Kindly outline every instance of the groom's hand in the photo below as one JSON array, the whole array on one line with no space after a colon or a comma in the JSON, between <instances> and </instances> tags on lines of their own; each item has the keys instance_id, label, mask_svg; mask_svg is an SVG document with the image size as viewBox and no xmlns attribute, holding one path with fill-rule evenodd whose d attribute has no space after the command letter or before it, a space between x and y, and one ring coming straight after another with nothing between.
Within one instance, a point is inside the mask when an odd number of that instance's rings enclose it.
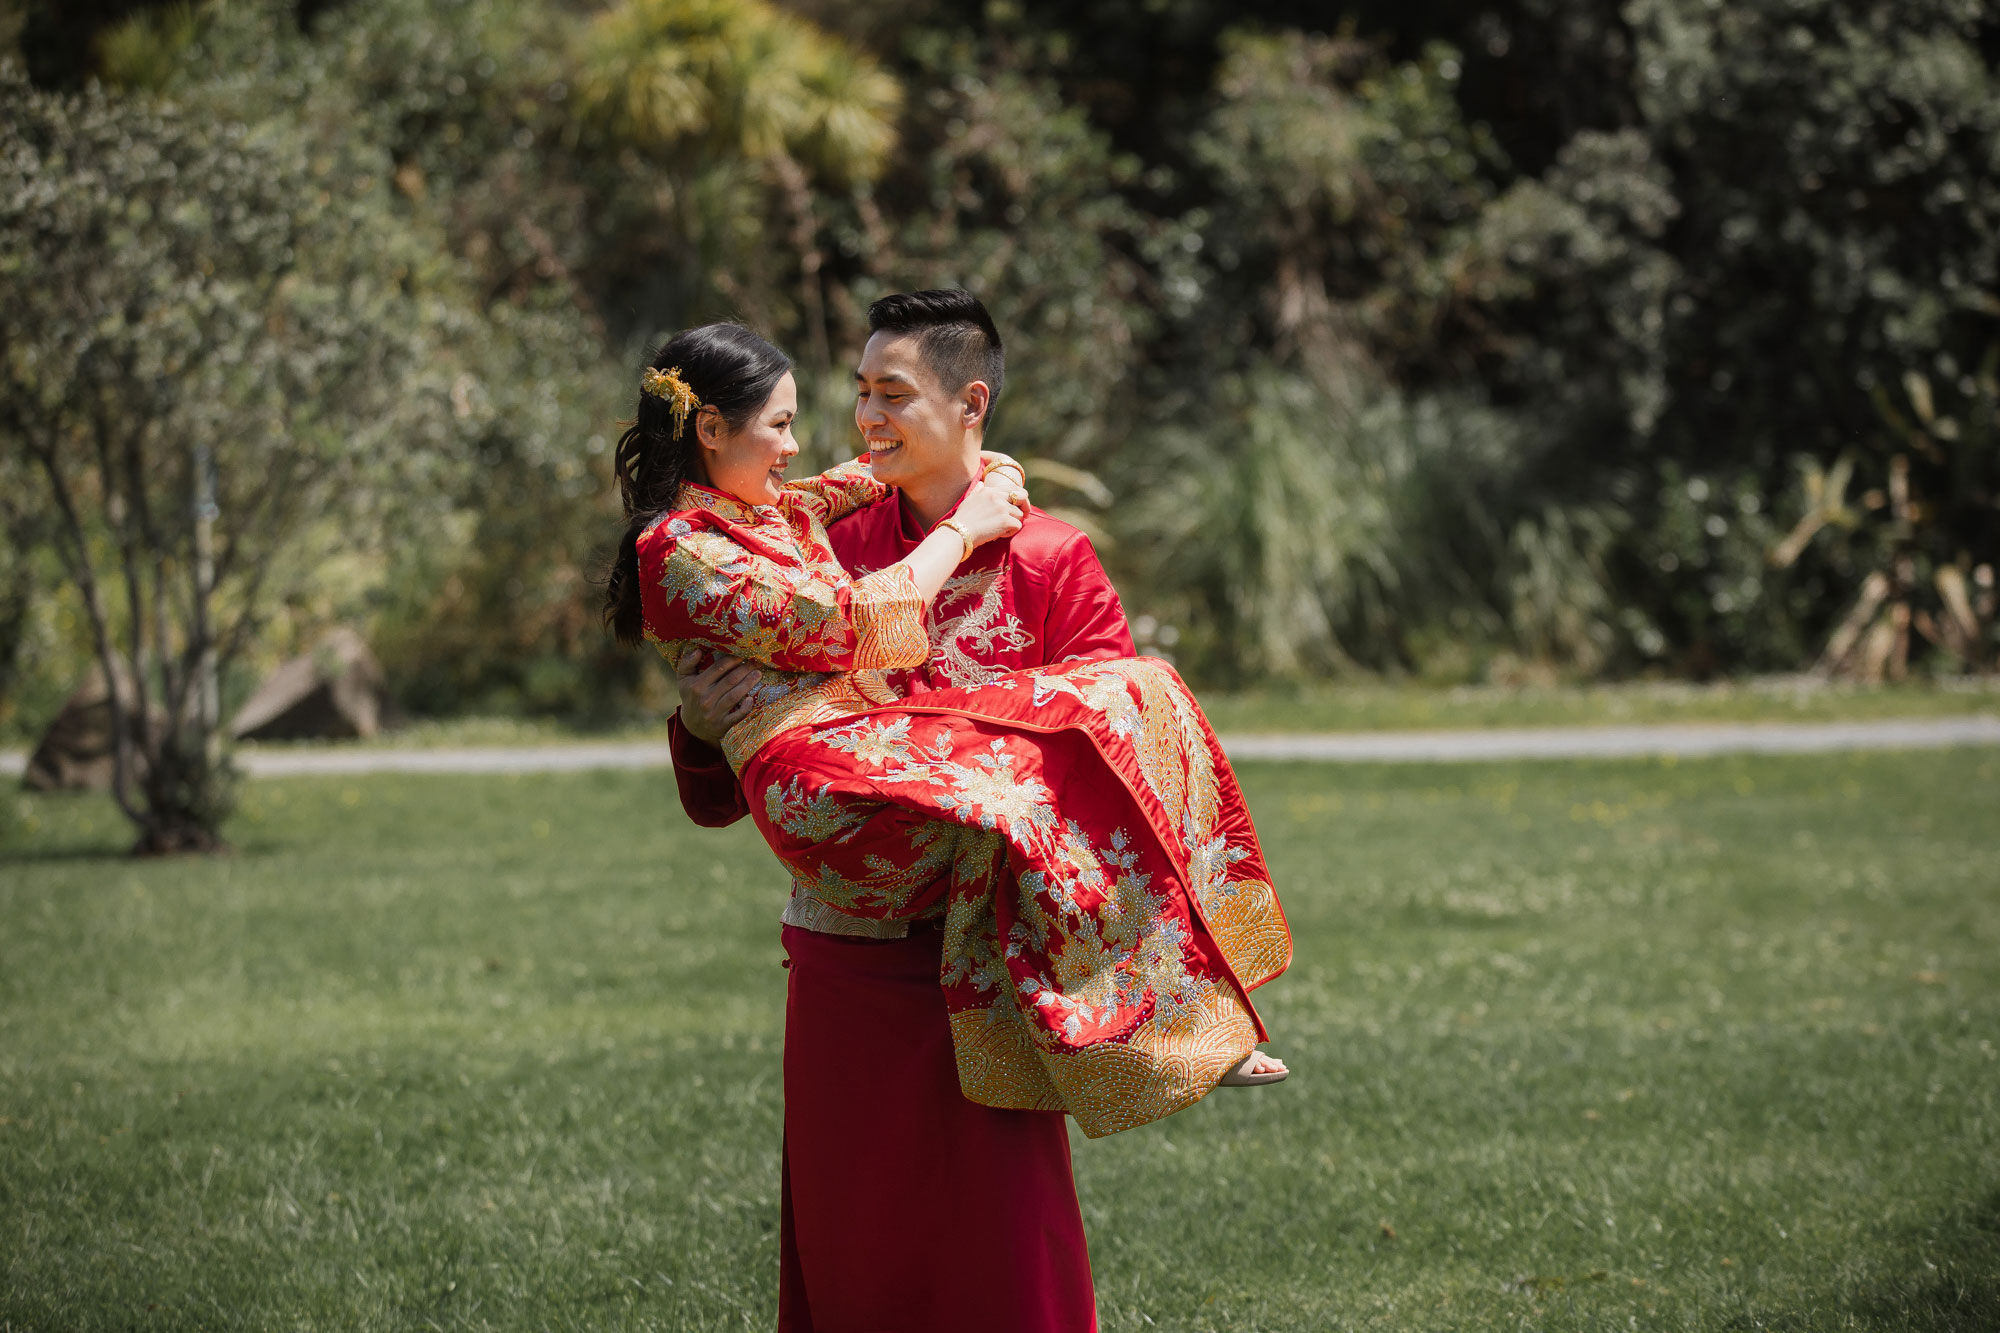
<instances>
[{"instance_id":1,"label":"groom's hand","mask_svg":"<svg viewBox=\"0 0 2000 1333\"><path fill-rule=\"evenodd\" d=\"M716 654L714 660L694 670L694 661L684 661L685 671L677 673L682 725L694 737L711 745L718 745L724 733L751 710L750 692L759 676L754 668L726 654Z\"/></svg>"}]
</instances>

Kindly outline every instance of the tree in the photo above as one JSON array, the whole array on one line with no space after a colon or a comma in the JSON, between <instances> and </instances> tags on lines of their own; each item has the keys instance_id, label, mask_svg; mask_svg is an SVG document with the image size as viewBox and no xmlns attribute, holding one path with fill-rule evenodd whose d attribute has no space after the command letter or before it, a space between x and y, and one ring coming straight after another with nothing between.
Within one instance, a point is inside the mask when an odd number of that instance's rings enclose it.
<instances>
[{"instance_id":1,"label":"tree","mask_svg":"<svg viewBox=\"0 0 2000 1333\"><path fill-rule=\"evenodd\" d=\"M1027 460L1041 502L1105 539L1104 515L1078 507L1079 499L1100 505L1111 497L1091 472L1114 464L1140 415L1142 358L1158 324L1151 307L1166 295L1146 256L1157 255L1169 282L1180 270L1182 228L1143 213L1120 193L1140 186L1138 161L1117 152L1079 109L1063 105L1051 80L1032 73L1032 50L1017 42L982 50L970 41L936 36L910 42L900 73L915 90L902 124L902 169L888 174L837 228L838 248L852 259L845 292L858 345L865 305L890 291L962 285L983 299L1010 347L1007 386L994 411L992 443Z\"/></svg>"},{"instance_id":2,"label":"tree","mask_svg":"<svg viewBox=\"0 0 2000 1333\"><path fill-rule=\"evenodd\" d=\"M162 92L270 151L305 132L334 175L367 176L371 222L414 255L400 289L446 325L429 362L466 470L429 448L450 541L403 543L386 559L365 534L344 538L393 679L420 711L518 707L599 718L664 699L656 670L602 647L588 573L610 524L602 449L644 343L692 322L741 317L799 353L810 467L848 440L843 354L859 345L867 301L887 290L960 283L980 292L1010 338L1010 378L995 441L1039 462L1045 501L1118 500L1085 513L1133 607L1176 625L1189 671L1232 681L1364 669L1446 676L1823 667L1864 677L1999 663L2000 188L1989 168L2000 143L2000 23L1985 0L1485 0L1356 0L1334 12L1305 0L1021 0L968 8L921 0L611 0L587 7L515 0L170 1L109 32L84 19L130 8L105 0L53 21L45 4L20 40L40 78L73 87L93 67L142 108ZM52 585L45 551L0 596L0 673L24 591ZM27 614L32 655L61 628L43 590ZM108 516L91 550L115 550Z\"/></svg>"},{"instance_id":3,"label":"tree","mask_svg":"<svg viewBox=\"0 0 2000 1333\"><path fill-rule=\"evenodd\" d=\"M1231 35L1224 43L1209 113L1189 146L1207 201L1189 213L1199 295L1179 322L1180 352L1156 398L1166 410L1147 443L1162 481L1124 516L1129 543L1148 553L1147 581L1162 611L1188 628L1189 665L1214 678L1300 677L1359 668L1466 675L1501 653L1595 670L1612 655L1616 635L1606 556L1616 524L1559 476L1567 441L1552 402L1505 401L1500 372L1524 359L1501 308L1549 273L1548 247L1526 244L1551 229L1594 237L1588 222L1543 189L1534 200L1496 201L1502 158L1483 129L1465 124L1454 97L1460 57L1443 45L1396 63L1373 42L1293 33ZM1512 219L1497 238L1485 224L1496 215ZM1588 289L1600 275L1589 271L1568 285Z\"/></svg>"},{"instance_id":4,"label":"tree","mask_svg":"<svg viewBox=\"0 0 2000 1333\"><path fill-rule=\"evenodd\" d=\"M1694 528L1678 551L1653 543L1664 568L1633 594L1652 603L1670 636L1728 664L1787 667L1812 659L1868 678L1902 674L1926 631L1946 664L1991 662L1996 639L1964 587L1991 586L2000 550L2000 432L1993 431L2000 307L2000 37L1991 5L1975 0L1764 0L1711 8L1697 0L1641 0L1624 8L1635 35L1635 91L1656 156L1673 174L1681 215L1670 240L1683 272L1666 306L1666 406L1645 448L1674 462L1685 483L1661 491L1656 528ZM1831 497L1810 486L1839 470L1853 482L1844 521L1823 522ZM1792 544L1770 510L1811 528Z\"/></svg>"},{"instance_id":5,"label":"tree","mask_svg":"<svg viewBox=\"0 0 2000 1333\"><path fill-rule=\"evenodd\" d=\"M721 171L725 178L736 162L752 163L776 192L788 221L785 239L797 265L798 320L813 370L823 379L831 369L832 353L824 275L823 221L815 187L836 191L871 180L879 173L895 141L894 116L902 92L896 81L851 47L759 0L626 0L594 18L579 40L578 89L586 122L624 142L665 158L687 176ZM704 231L683 213L683 233ZM725 216L710 222L741 224Z\"/></svg>"},{"instance_id":6,"label":"tree","mask_svg":"<svg viewBox=\"0 0 2000 1333\"><path fill-rule=\"evenodd\" d=\"M139 853L214 849L228 804L228 768L219 743L218 674L248 644L271 597L310 568L317 549L369 547L407 496L429 490L453 433L434 258L384 213L387 170L280 117L245 125L198 103L37 92L10 68L0 72L0 304L7 312L0 358L0 442L39 479L63 563L88 618L95 657L108 679L134 682L130 696L112 690L116 803L137 828Z\"/></svg>"}]
</instances>

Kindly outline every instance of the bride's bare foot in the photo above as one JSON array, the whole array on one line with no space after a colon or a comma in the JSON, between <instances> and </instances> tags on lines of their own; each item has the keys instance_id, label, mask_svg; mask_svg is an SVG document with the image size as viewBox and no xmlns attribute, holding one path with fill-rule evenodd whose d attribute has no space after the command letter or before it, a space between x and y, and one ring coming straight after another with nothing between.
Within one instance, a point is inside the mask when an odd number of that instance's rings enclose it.
<instances>
[{"instance_id":1,"label":"bride's bare foot","mask_svg":"<svg viewBox=\"0 0 2000 1333\"><path fill-rule=\"evenodd\" d=\"M1289 1074L1288 1068L1281 1060L1254 1049L1248 1056L1221 1079L1219 1086L1259 1086L1284 1080Z\"/></svg>"}]
</instances>

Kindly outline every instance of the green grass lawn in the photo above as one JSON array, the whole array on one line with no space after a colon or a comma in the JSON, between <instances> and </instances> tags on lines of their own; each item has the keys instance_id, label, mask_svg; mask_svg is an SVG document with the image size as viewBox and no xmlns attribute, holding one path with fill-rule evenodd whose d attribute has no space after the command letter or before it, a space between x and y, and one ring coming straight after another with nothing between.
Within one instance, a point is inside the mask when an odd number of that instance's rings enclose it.
<instances>
[{"instance_id":1,"label":"green grass lawn","mask_svg":"<svg viewBox=\"0 0 2000 1333\"><path fill-rule=\"evenodd\" d=\"M1104 1327L1114 1329L2000 1329L2000 750L1905 755L1430 767L1251 765L1242 773L1297 935L1297 962L1259 1000L1295 1078L1280 1088L1224 1092L1164 1123L1076 1148ZM770 1328L774 1315L782 973L774 921L783 887L752 833L687 827L662 773L252 782L226 859L136 863L112 855L128 836L99 798L0 797L0 1329Z\"/></svg>"}]
</instances>

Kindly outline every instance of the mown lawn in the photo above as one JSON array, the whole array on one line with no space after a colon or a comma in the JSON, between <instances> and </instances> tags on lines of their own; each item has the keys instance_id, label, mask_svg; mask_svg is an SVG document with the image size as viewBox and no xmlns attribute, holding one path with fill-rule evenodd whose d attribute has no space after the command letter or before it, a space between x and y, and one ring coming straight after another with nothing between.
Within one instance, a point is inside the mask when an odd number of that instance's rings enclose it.
<instances>
[{"instance_id":1,"label":"mown lawn","mask_svg":"<svg viewBox=\"0 0 2000 1333\"><path fill-rule=\"evenodd\" d=\"M1259 998L1296 1077L1278 1089L1226 1092L1165 1123L1077 1148L1079 1176L1106 1329L2000 1329L2000 750L1859 757L1421 767L1249 766L1243 774L1295 927L1298 962ZM113 855L127 836L100 799L0 796L0 1329L769 1328L775 1308L780 881L748 829L713 835L685 825L663 773L260 782L249 786L228 859L140 864Z\"/></svg>"}]
</instances>

